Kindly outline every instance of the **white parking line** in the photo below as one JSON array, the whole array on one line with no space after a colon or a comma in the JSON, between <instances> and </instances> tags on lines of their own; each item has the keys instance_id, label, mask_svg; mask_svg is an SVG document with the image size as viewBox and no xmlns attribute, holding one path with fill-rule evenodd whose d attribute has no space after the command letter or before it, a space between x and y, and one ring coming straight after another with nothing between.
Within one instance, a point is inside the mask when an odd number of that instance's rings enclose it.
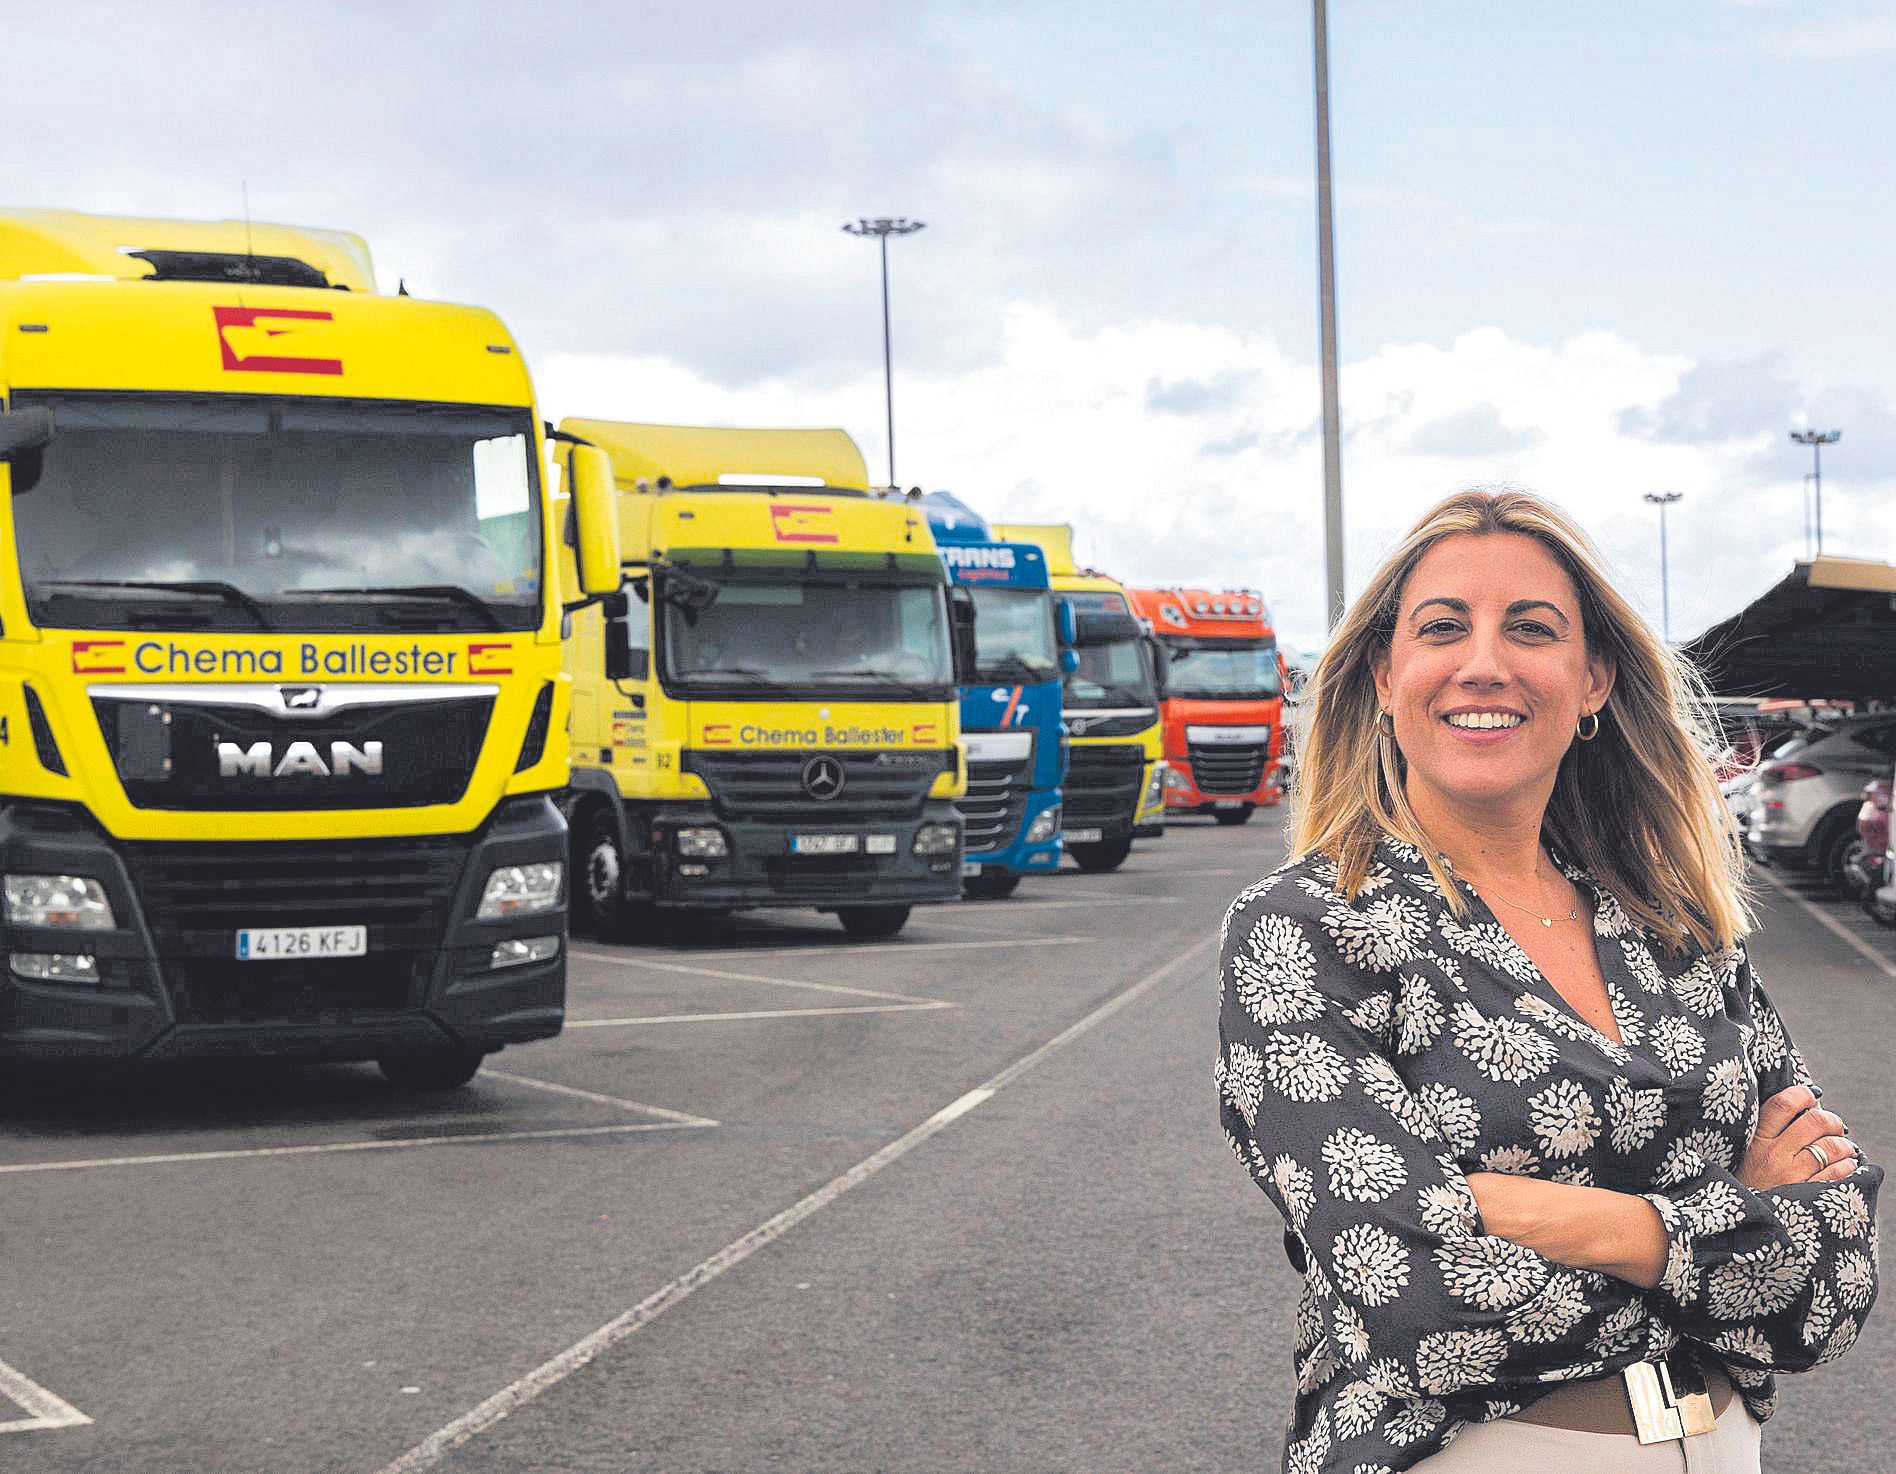
<instances>
[{"instance_id":1,"label":"white parking line","mask_svg":"<svg viewBox=\"0 0 1896 1474\"><path fill-rule=\"evenodd\" d=\"M958 1005L943 1001L928 1001L918 1003L801 1008L797 1009L712 1012L688 1014L631 1016L601 1019L567 1019L566 1029L621 1027L648 1025L815 1017L848 1014L876 1014L949 1009Z\"/></svg>"},{"instance_id":2,"label":"white parking line","mask_svg":"<svg viewBox=\"0 0 1896 1474\"><path fill-rule=\"evenodd\" d=\"M1218 939L1207 936L975 1088L787 1209L769 1219L419 1443L384 1468L378 1474L414 1474L432 1467L460 1446L529 1403L694 1293L970 1112L1043 1061L1138 999L1181 968L1200 961Z\"/></svg>"},{"instance_id":3,"label":"white parking line","mask_svg":"<svg viewBox=\"0 0 1896 1474\"><path fill-rule=\"evenodd\" d=\"M824 944L820 945L716 949L688 954L698 958L737 958L753 956L783 958L837 954L866 955L879 951L900 955L922 951L1028 946L1068 945L1093 940L1086 938L1057 936L1025 939L999 938L985 941L917 942L887 942L879 944ZM585 952L573 954L604 960L606 954ZM1038 903L1004 903L1009 909ZM926 925L941 925L930 920ZM1127 897L1114 898L1123 903Z\"/></svg>"},{"instance_id":4,"label":"white parking line","mask_svg":"<svg viewBox=\"0 0 1896 1474\"><path fill-rule=\"evenodd\" d=\"M1754 865L1752 873L1761 875L1784 896L1887 976L1896 978L1896 965L1870 944L1851 931L1826 911L1792 890L1768 868Z\"/></svg>"},{"instance_id":5,"label":"white parking line","mask_svg":"<svg viewBox=\"0 0 1896 1474\"><path fill-rule=\"evenodd\" d=\"M0 1393L18 1405L29 1416L0 1422L0 1434L23 1432L90 1425L93 1420L68 1403L32 1381L4 1362L0 1362Z\"/></svg>"},{"instance_id":6,"label":"white parking line","mask_svg":"<svg viewBox=\"0 0 1896 1474\"><path fill-rule=\"evenodd\" d=\"M528 1088L637 1112L689 1126L717 1126L718 1122L699 1116L553 1082L486 1067L480 1071L481 1075Z\"/></svg>"},{"instance_id":7,"label":"white parking line","mask_svg":"<svg viewBox=\"0 0 1896 1474\"><path fill-rule=\"evenodd\" d=\"M1090 893L1059 899L1010 900L1001 904L1010 912L1028 909L1056 909L1107 906L1146 906L1156 904L1177 904L1188 898L1183 897L1142 894L1130 891L1122 894Z\"/></svg>"},{"instance_id":8,"label":"white parking line","mask_svg":"<svg viewBox=\"0 0 1896 1474\"><path fill-rule=\"evenodd\" d=\"M407 1149L448 1145L486 1144L513 1141L543 1140L688 1129L719 1124L705 1119L686 1122L668 1120L587 1127L454 1134L382 1140L332 1142L296 1146L150 1154L110 1158L66 1159L0 1165L0 1175L115 1167L134 1167Z\"/></svg>"},{"instance_id":9,"label":"white parking line","mask_svg":"<svg viewBox=\"0 0 1896 1474\"><path fill-rule=\"evenodd\" d=\"M623 967L642 968L730 981L748 982L792 989L831 993L908 1004L930 1002L913 996L848 986L778 978L772 976L700 967L634 955L623 956L588 952L579 954L589 959Z\"/></svg>"}]
</instances>

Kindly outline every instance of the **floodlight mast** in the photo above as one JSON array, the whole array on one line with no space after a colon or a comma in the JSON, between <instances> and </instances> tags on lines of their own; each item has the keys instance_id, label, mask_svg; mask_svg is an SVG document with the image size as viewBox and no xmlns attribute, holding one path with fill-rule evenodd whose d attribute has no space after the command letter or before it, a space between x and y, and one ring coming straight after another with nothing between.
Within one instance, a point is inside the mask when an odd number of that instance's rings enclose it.
<instances>
[{"instance_id":1,"label":"floodlight mast","mask_svg":"<svg viewBox=\"0 0 1896 1474\"><path fill-rule=\"evenodd\" d=\"M1643 500L1660 508L1660 523L1662 600L1662 634L1666 642L1670 644L1669 619L1669 587L1666 507L1682 499L1682 493L1678 492L1644 494Z\"/></svg>"},{"instance_id":2,"label":"floodlight mast","mask_svg":"<svg viewBox=\"0 0 1896 1474\"><path fill-rule=\"evenodd\" d=\"M887 246L889 237L910 235L924 229L926 222L909 220L901 217L860 218L841 227L845 232L863 238L876 237L880 250L882 307L885 369L885 407L888 456L888 484L892 490L896 485L892 398L892 367Z\"/></svg>"},{"instance_id":3,"label":"floodlight mast","mask_svg":"<svg viewBox=\"0 0 1896 1474\"><path fill-rule=\"evenodd\" d=\"M1790 437L1794 442L1809 445L1813 453L1813 468L1812 479L1814 487L1815 555L1821 557L1822 549L1821 501L1821 446L1839 441L1842 432L1836 429L1826 432L1807 429L1790 432Z\"/></svg>"}]
</instances>

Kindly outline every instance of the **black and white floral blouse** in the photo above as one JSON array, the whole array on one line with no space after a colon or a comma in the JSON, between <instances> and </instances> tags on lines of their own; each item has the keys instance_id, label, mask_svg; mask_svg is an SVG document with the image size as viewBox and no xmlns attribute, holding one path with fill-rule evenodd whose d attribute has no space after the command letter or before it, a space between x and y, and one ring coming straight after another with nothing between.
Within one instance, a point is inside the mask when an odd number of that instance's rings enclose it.
<instances>
[{"instance_id":1,"label":"black and white floral blouse","mask_svg":"<svg viewBox=\"0 0 1896 1474\"><path fill-rule=\"evenodd\" d=\"M1235 1153L1286 1220L1285 1248L1306 1277L1296 1314L1297 1400L1285 1447L1290 1474L1393 1474L1442 1449L1462 1426L1519 1411L1563 1381L1601 1377L1687 1340L1726 1368L1757 1419L1772 1414L1775 1372L1807 1370L1851 1346L1877 1293L1875 1201L1883 1170L1862 1164L1848 1180L1752 1192L1732 1176L1765 1097L1809 1077L1740 947L1680 958L1666 953L1585 872L1562 865L1592 898L1598 955L1623 1043L1595 1030L1565 1003L1471 889L1467 921L1456 921L1418 850L1386 839L1356 900L1339 896L1335 866L1317 855L1291 862L1240 893L1225 919L1218 1084L1223 1121ZM1660 1210L1672 1246L1661 1286L1649 1291L1595 1272L1568 1268L1483 1230L1465 1172L1508 1172L1643 1194Z\"/></svg>"}]
</instances>

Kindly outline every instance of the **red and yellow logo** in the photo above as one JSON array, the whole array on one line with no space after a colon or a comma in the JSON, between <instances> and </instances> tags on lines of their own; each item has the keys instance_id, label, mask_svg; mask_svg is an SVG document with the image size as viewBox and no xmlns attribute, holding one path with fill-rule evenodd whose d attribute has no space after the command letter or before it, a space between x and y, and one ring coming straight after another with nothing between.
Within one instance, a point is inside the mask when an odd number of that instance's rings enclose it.
<instances>
[{"instance_id":1,"label":"red and yellow logo","mask_svg":"<svg viewBox=\"0 0 1896 1474\"><path fill-rule=\"evenodd\" d=\"M727 745L733 741L733 725L726 723L706 724L703 730L703 741L708 745Z\"/></svg>"},{"instance_id":2,"label":"red and yellow logo","mask_svg":"<svg viewBox=\"0 0 1896 1474\"><path fill-rule=\"evenodd\" d=\"M513 669L510 659L504 664L500 662L503 657L510 657L512 648L508 643L470 643L467 654L469 676L496 676L513 674ZM493 652L502 652L498 656Z\"/></svg>"},{"instance_id":3,"label":"red and yellow logo","mask_svg":"<svg viewBox=\"0 0 1896 1474\"><path fill-rule=\"evenodd\" d=\"M770 508L773 536L780 543L811 544L837 544L841 539L834 527L834 510L821 504L775 503Z\"/></svg>"},{"instance_id":4,"label":"red and yellow logo","mask_svg":"<svg viewBox=\"0 0 1896 1474\"><path fill-rule=\"evenodd\" d=\"M939 740L939 727L932 723L914 723L910 729L910 741L917 745L935 745Z\"/></svg>"},{"instance_id":5,"label":"red and yellow logo","mask_svg":"<svg viewBox=\"0 0 1896 1474\"><path fill-rule=\"evenodd\" d=\"M71 647L71 667L74 674L123 674L126 670L124 648L126 641L117 639L100 640L75 640Z\"/></svg>"},{"instance_id":6,"label":"red and yellow logo","mask_svg":"<svg viewBox=\"0 0 1896 1474\"><path fill-rule=\"evenodd\" d=\"M340 358L289 355L275 351L274 339L307 331L292 324L297 320L333 322L333 315L328 311L312 310L215 306L213 311L219 337L223 368L227 371L241 371L339 375L344 371Z\"/></svg>"}]
</instances>

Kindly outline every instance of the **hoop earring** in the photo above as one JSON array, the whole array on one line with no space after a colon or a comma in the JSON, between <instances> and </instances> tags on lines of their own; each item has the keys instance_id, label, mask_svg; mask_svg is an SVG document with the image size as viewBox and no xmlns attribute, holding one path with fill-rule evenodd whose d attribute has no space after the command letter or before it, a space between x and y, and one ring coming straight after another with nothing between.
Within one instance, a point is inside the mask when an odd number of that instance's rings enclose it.
<instances>
[{"instance_id":1,"label":"hoop earring","mask_svg":"<svg viewBox=\"0 0 1896 1474\"><path fill-rule=\"evenodd\" d=\"M1581 742L1590 741L1597 737L1600 726L1600 719L1597 712L1584 714L1576 723L1576 735Z\"/></svg>"},{"instance_id":2,"label":"hoop earring","mask_svg":"<svg viewBox=\"0 0 1896 1474\"><path fill-rule=\"evenodd\" d=\"M1382 736L1393 739L1395 735L1395 726L1393 716L1390 712L1379 707L1377 719L1377 729Z\"/></svg>"}]
</instances>

